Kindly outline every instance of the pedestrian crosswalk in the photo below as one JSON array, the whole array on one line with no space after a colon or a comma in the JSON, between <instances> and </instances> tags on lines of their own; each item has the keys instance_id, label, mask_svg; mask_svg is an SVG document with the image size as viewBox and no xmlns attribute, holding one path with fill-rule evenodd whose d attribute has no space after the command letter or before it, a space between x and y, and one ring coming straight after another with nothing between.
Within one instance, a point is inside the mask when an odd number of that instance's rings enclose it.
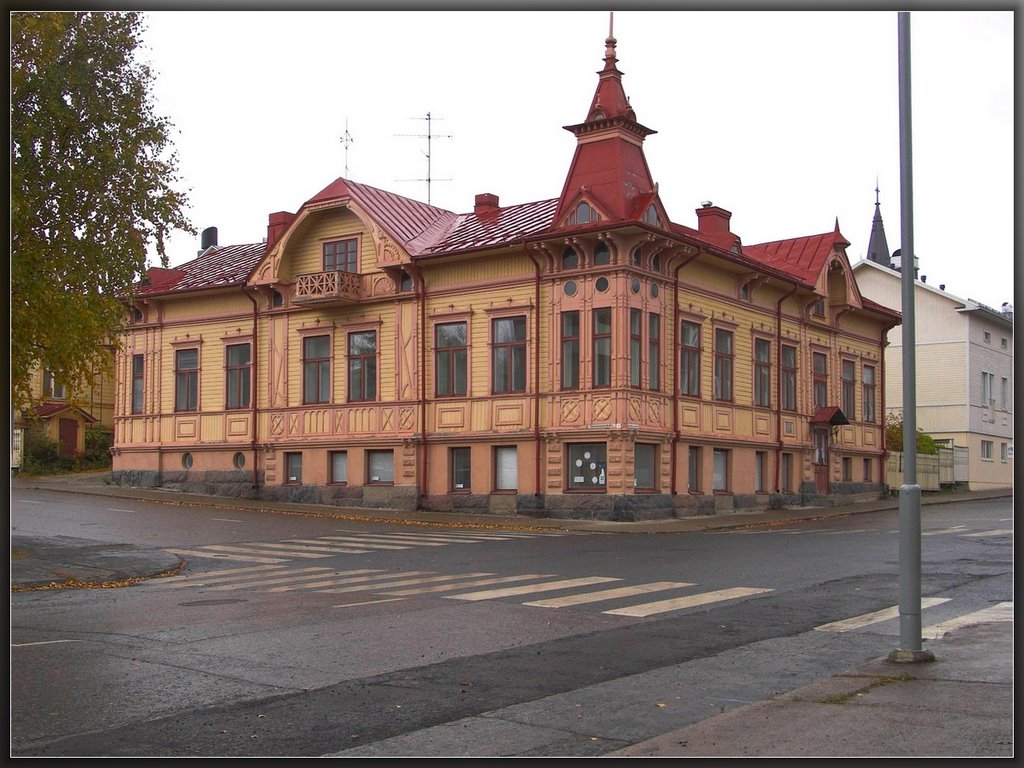
<instances>
[{"instance_id":1,"label":"pedestrian crosswalk","mask_svg":"<svg viewBox=\"0 0 1024 768\"><path fill-rule=\"evenodd\" d=\"M446 531L442 533L369 533L341 529L334 535L327 535L314 538L292 538L274 542L242 542L181 548L170 547L165 550L184 557L271 564L282 563L295 559L320 559L337 555L364 554L383 551L398 551L422 547L442 547L464 544L507 541L578 534L567 531L537 532L489 531Z\"/></svg>"},{"instance_id":2,"label":"pedestrian crosswalk","mask_svg":"<svg viewBox=\"0 0 1024 768\"><path fill-rule=\"evenodd\" d=\"M947 632L974 623L1013 621L1013 601L999 603L981 610L955 615L941 621L924 626L921 631L922 639L935 639L943 636ZM894 605L884 609L816 626L814 630L828 632L847 632L876 626L884 622L899 618L899 605ZM920 601L922 619L924 610L950 603L952 598L922 597Z\"/></svg>"},{"instance_id":3,"label":"pedestrian crosswalk","mask_svg":"<svg viewBox=\"0 0 1024 768\"><path fill-rule=\"evenodd\" d=\"M366 593L382 598L368 603L435 595L452 601L471 602L524 598L522 605L549 608L569 608L604 603L608 607L594 612L640 618L772 592L769 588L738 587L693 593L695 582L667 581L607 586L625 579L598 575L566 578L550 573L527 573L504 575L486 572L447 573L374 569L336 569L320 566L297 567L280 564L266 564L170 577L152 583L160 589L180 590L189 588L215 592L225 592L246 590L272 594L299 591L337 595L356 595ZM676 596L623 604L629 598L641 599L654 593L663 594L676 591ZM546 593L562 593L557 596L530 600Z\"/></svg>"}]
</instances>

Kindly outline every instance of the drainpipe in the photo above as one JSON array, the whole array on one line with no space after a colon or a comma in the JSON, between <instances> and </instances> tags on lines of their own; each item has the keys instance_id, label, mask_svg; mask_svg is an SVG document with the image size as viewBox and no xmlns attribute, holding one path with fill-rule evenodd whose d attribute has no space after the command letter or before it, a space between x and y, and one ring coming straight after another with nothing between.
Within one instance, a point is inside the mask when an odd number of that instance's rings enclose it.
<instances>
[{"instance_id":1,"label":"drainpipe","mask_svg":"<svg viewBox=\"0 0 1024 768\"><path fill-rule=\"evenodd\" d=\"M778 361L777 370L776 424L776 433L777 439L774 488L776 493L780 493L780 468L783 445L781 423L781 414L782 410L781 399L782 388L781 367L782 331L781 325L782 315L782 303L796 292L798 285L794 284L791 290L778 299L777 303L776 320L777 341L776 352Z\"/></svg>"},{"instance_id":2,"label":"drainpipe","mask_svg":"<svg viewBox=\"0 0 1024 768\"><path fill-rule=\"evenodd\" d=\"M258 404L258 306L256 298L247 290L243 290L244 295L253 303L252 332L252 379L250 384L252 417L251 434L251 447L253 460L252 477L252 486L254 490L258 489L258 459L257 438Z\"/></svg>"},{"instance_id":3,"label":"drainpipe","mask_svg":"<svg viewBox=\"0 0 1024 768\"><path fill-rule=\"evenodd\" d=\"M881 444L879 478L879 483L884 485L886 478L886 466L888 450L886 444L885 375L885 364L884 351L887 346L888 329L883 329L880 334L880 351L878 368L879 372L877 388L880 396L880 405L877 415L880 421L881 429Z\"/></svg>"},{"instance_id":4,"label":"drainpipe","mask_svg":"<svg viewBox=\"0 0 1024 768\"><path fill-rule=\"evenodd\" d=\"M670 453L672 472L671 476L670 493L675 496L678 492L677 487L677 474L676 470L677 462L678 443L681 437L678 421L678 411L680 395L679 376L679 355L681 348L679 337L679 275L681 270L700 255L698 251L675 267L673 291L674 301L673 324L673 337L676 341L673 365L672 421L674 436L670 449Z\"/></svg>"},{"instance_id":5,"label":"drainpipe","mask_svg":"<svg viewBox=\"0 0 1024 768\"><path fill-rule=\"evenodd\" d=\"M539 422L540 412L540 366L541 362L540 347L541 335L540 331L541 293L541 264L532 251L527 250L528 255L535 267L535 311L534 376L533 411L535 454L535 497L538 498L542 495L541 490L541 438Z\"/></svg>"},{"instance_id":6,"label":"drainpipe","mask_svg":"<svg viewBox=\"0 0 1024 768\"><path fill-rule=\"evenodd\" d=\"M409 262L408 269L415 282L419 312L420 365L418 406L420 426L420 443L422 454L421 473L418 479L421 501L427 497L428 460L426 412L426 349L427 345L426 324L426 299L427 295L425 277L414 262Z\"/></svg>"}]
</instances>

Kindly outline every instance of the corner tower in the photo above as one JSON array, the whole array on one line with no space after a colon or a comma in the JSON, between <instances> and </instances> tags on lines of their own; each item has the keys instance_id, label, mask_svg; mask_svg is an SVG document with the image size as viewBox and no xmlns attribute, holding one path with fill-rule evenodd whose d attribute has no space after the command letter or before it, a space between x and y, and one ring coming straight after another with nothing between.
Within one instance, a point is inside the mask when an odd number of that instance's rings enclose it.
<instances>
[{"instance_id":1,"label":"corner tower","mask_svg":"<svg viewBox=\"0 0 1024 768\"><path fill-rule=\"evenodd\" d=\"M656 132L638 123L622 84L622 72L616 67L616 42L611 24L605 43L604 68L598 72L599 80L585 122L563 127L577 137L577 145L558 204L553 223L555 229L600 221L615 222L638 220L663 228L668 226L668 219L658 199L657 186L653 181L643 151L644 138Z\"/></svg>"}]
</instances>

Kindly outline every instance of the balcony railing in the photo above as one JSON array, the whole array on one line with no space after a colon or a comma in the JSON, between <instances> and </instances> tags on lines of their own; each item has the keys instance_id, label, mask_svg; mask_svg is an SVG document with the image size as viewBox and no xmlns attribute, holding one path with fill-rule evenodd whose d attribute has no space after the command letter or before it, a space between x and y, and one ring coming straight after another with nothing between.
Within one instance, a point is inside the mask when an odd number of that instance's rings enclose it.
<instances>
[{"instance_id":1,"label":"balcony railing","mask_svg":"<svg viewBox=\"0 0 1024 768\"><path fill-rule=\"evenodd\" d=\"M296 303L314 304L336 302L349 302L358 300L362 297L361 284L361 276L356 273L340 271L330 271L298 275L296 289L293 298Z\"/></svg>"}]
</instances>

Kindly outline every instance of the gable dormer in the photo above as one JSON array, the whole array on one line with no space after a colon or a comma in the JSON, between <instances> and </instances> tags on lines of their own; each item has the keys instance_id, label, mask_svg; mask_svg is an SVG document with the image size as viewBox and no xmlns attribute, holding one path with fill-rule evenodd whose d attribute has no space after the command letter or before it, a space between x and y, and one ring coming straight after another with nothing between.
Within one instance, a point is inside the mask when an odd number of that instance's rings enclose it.
<instances>
[{"instance_id":1,"label":"gable dormer","mask_svg":"<svg viewBox=\"0 0 1024 768\"><path fill-rule=\"evenodd\" d=\"M564 127L576 136L577 145L559 201L554 219L555 227L565 227L582 196L609 222L635 221L658 222L655 226L667 226L669 220L657 198L657 187L653 180L643 152L643 139L656 132L638 123L622 85L622 72L616 67L616 40L611 31L605 42L604 68L598 72L599 81L584 123Z\"/></svg>"}]
</instances>

